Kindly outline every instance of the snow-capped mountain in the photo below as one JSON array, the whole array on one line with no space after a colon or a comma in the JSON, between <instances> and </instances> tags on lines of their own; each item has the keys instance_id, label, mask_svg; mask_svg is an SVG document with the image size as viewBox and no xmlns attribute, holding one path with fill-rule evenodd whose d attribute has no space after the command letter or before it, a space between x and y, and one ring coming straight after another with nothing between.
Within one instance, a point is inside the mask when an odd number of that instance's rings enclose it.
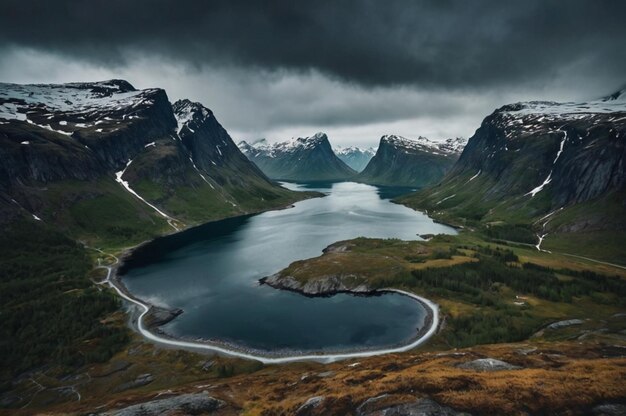
<instances>
[{"instance_id":1,"label":"snow-capped mountain","mask_svg":"<svg viewBox=\"0 0 626 416\"><path fill-rule=\"evenodd\" d=\"M476 217L485 221L497 221L509 215L515 215L516 221L536 221L541 233L597 232L601 230L626 229L626 124L626 95L624 89L609 96L587 102L551 102L543 101L521 102L503 106L484 119L480 127L470 139L457 163L438 187L420 195L420 207L439 211L446 210L461 217L472 211Z\"/></svg>"},{"instance_id":2,"label":"snow-capped mountain","mask_svg":"<svg viewBox=\"0 0 626 416\"><path fill-rule=\"evenodd\" d=\"M0 224L20 214L48 222L66 224L79 234L106 234L106 230L94 230L89 227L102 222L89 216L104 212L109 205L113 223L127 234L142 238L160 227L179 228L186 224L208 220L221 213L242 213L274 199L281 199L290 192L276 186L243 156L211 111L200 104L184 100L171 105L163 89L138 90L122 79L101 82L54 85L32 85L0 84Z\"/></svg>"},{"instance_id":3,"label":"snow-capped mountain","mask_svg":"<svg viewBox=\"0 0 626 416\"><path fill-rule=\"evenodd\" d=\"M464 146L464 139L449 139L444 142L435 142L421 136L414 140L395 135L386 135L381 138L377 153L371 160L367 166L357 177L358 181L379 185L422 187L439 181L457 160Z\"/></svg>"},{"instance_id":4,"label":"snow-capped mountain","mask_svg":"<svg viewBox=\"0 0 626 416\"><path fill-rule=\"evenodd\" d=\"M484 120L480 128L471 139L452 174L475 173L498 176L499 180L494 193L521 193L532 198L544 191L548 191L551 204L558 207L591 199L609 190L622 186L626 181L626 147L625 143L626 127L626 101L622 90L608 97L593 101L578 103L568 102L564 103L540 101L515 103L501 107Z\"/></svg>"},{"instance_id":5,"label":"snow-capped mountain","mask_svg":"<svg viewBox=\"0 0 626 416\"><path fill-rule=\"evenodd\" d=\"M327 181L344 180L353 176L356 172L339 159L332 150L326 134L318 133L310 137L299 138L277 143L269 143L263 139L250 143L243 141L237 144L241 151L252 161L269 177L275 179L305 181Z\"/></svg>"},{"instance_id":6,"label":"snow-capped mountain","mask_svg":"<svg viewBox=\"0 0 626 416\"><path fill-rule=\"evenodd\" d=\"M376 154L376 149L372 147L365 149L353 146L343 148L338 146L333 149L336 155L345 163L355 171L360 172L365 168L371 159Z\"/></svg>"},{"instance_id":7,"label":"snow-capped mountain","mask_svg":"<svg viewBox=\"0 0 626 416\"><path fill-rule=\"evenodd\" d=\"M455 153L461 154L463 150L467 144L467 138L458 137L456 138L449 138L442 142L437 142L437 145L442 152Z\"/></svg>"}]
</instances>

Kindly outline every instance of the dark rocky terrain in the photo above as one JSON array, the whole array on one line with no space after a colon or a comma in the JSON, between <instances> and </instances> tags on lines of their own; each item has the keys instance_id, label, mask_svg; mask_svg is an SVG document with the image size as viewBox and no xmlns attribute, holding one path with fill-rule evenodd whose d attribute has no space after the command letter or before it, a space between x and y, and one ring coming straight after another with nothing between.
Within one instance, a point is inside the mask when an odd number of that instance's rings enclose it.
<instances>
[{"instance_id":1,"label":"dark rocky terrain","mask_svg":"<svg viewBox=\"0 0 626 416\"><path fill-rule=\"evenodd\" d=\"M103 82L54 85L30 85L0 84L0 224L24 216L58 226L72 235L86 240L128 238L132 241L141 240L163 231L230 215L245 213L290 202L292 193L274 184L253 164L244 157L212 113L200 104L182 100L171 105L163 89L137 90L126 81L112 80Z\"/></svg>"},{"instance_id":2,"label":"dark rocky terrain","mask_svg":"<svg viewBox=\"0 0 626 416\"><path fill-rule=\"evenodd\" d=\"M439 185L404 199L409 205L426 209L443 219L467 225L482 223L492 227L504 222L511 226L529 227L537 236L537 241L547 237L545 248L569 252L583 253L575 247L584 246L587 253L610 259L623 258L615 248L623 243L626 213L626 92L622 90L602 99L581 103L529 102L512 104L501 107L485 118L480 127L469 141L458 161ZM581 239L577 244L572 243L576 237ZM519 240L502 235L504 239Z\"/></svg>"},{"instance_id":3,"label":"dark rocky terrain","mask_svg":"<svg viewBox=\"0 0 626 416\"><path fill-rule=\"evenodd\" d=\"M378 150L365 169L356 177L357 181L378 185L416 187L422 187L434 184L443 178L457 160L465 143L463 139L453 139L440 143L433 142L423 137L413 140L393 135L386 135L381 138Z\"/></svg>"},{"instance_id":4,"label":"dark rocky terrain","mask_svg":"<svg viewBox=\"0 0 626 416\"><path fill-rule=\"evenodd\" d=\"M340 181L352 178L356 172L339 159L332 149L326 134L318 133L313 136L304 138L300 138L285 142L269 144L263 140L250 144L244 141L237 144L243 153L263 171L269 178L281 180L306 181Z\"/></svg>"}]
</instances>

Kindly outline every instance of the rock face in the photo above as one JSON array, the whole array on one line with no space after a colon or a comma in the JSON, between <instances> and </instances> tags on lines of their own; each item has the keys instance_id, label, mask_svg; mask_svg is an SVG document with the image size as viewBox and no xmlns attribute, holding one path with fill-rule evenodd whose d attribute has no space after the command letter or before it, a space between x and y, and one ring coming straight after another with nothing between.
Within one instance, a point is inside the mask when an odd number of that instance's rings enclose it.
<instances>
[{"instance_id":1,"label":"rock face","mask_svg":"<svg viewBox=\"0 0 626 416\"><path fill-rule=\"evenodd\" d=\"M351 168L357 172L363 171L367 165L376 153L376 149L371 147L366 149L362 149L358 147L352 146L353 147L341 148L335 148L334 151L338 158L342 160L345 163Z\"/></svg>"},{"instance_id":2,"label":"rock face","mask_svg":"<svg viewBox=\"0 0 626 416\"><path fill-rule=\"evenodd\" d=\"M416 140L411 140L395 135L382 136L376 155L371 160L367 166L357 177L357 181L378 185L417 187L421 187L438 183L451 168L457 160L464 145L464 139L451 139L442 143L433 142L421 136Z\"/></svg>"},{"instance_id":3,"label":"rock face","mask_svg":"<svg viewBox=\"0 0 626 416\"><path fill-rule=\"evenodd\" d=\"M585 103L530 102L507 105L498 109L484 120L470 141L449 176L468 178L478 174L477 182L484 178L497 179L490 189L490 197L495 199L503 196L524 195L530 198L541 197L546 193L552 207L557 208L570 204L584 202L611 191L622 188L626 182L626 99L622 91L606 99Z\"/></svg>"},{"instance_id":4,"label":"rock face","mask_svg":"<svg viewBox=\"0 0 626 416\"><path fill-rule=\"evenodd\" d=\"M596 406L592 409L593 415L598 416L618 416L626 414L626 405L622 404L604 404Z\"/></svg>"},{"instance_id":5,"label":"rock face","mask_svg":"<svg viewBox=\"0 0 626 416\"><path fill-rule=\"evenodd\" d=\"M313 414L314 409L320 406L324 399L324 396L316 396L310 398L302 405L296 410L295 414L298 416L305 416Z\"/></svg>"},{"instance_id":6,"label":"rock face","mask_svg":"<svg viewBox=\"0 0 626 416\"><path fill-rule=\"evenodd\" d=\"M130 234L129 223L144 229L167 229L166 221L175 225L203 222L214 217L243 213L289 195L289 191L275 185L243 155L209 109L187 100L178 101L172 107L164 90L160 89L137 90L125 80L111 80L102 82L53 85L32 85L0 84L0 224L18 216L26 216L61 225L81 236L102 233L93 228L98 221L90 215L106 217L108 208L117 210L109 226L119 228L115 234Z\"/></svg>"},{"instance_id":7,"label":"rock face","mask_svg":"<svg viewBox=\"0 0 626 416\"><path fill-rule=\"evenodd\" d=\"M411 403L396 405L379 409L369 409L370 406L363 406L358 409L358 415L361 416L469 416L469 413L458 412L449 407L443 406L432 400L427 398L423 398Z\"/></svg>"},{"instance_id":8,"label":"rock face","mask_svg":"<svg viewBox=\"0 0 626 416\"><path fill-rule=\"evenodd\" d=\"M408 203L430 211L446 212L469 221L497 221L513 214L517 221L533 224L538 234L555 234L625 230L626 225L624 208L626 204L626 91L622 90L606 98L582 103L524 102L502 106L485 118L468 143L457 162L440 184L406 199Z\"/></svg>"},{"instance_id":9,"label":"rock face","mask_svg":"<svg viewBox=\"0 0 626 416\"><path fill-rule=\"evenodd\" d=\"M373 291L365 282L355 276L320 276L303 283L290 276L278 273L260 280L260 284L266 284L274 288L295 291L310 296L327 296L342 292L361 293L369 293Z\"/></svg>"},{"instance_id":10,"label":"rock face","mask_svg":"<svg viewBox=\"0 0 626 416\"><path fill-rule=\"evenodd\" d=\"M103 416L148 416L171 415L177 415L186 414L184 415L204 414L218 410L226 404L217 399L211 397L205 392L201 393L189 394L184 394L167 398L154 400L130 406L120 409L99 414Z\"/></svg>"},{"instance_id":11,"label":"rock face","mask_svg":"<svg viewBox=\"0 0 626 416\"><path fill-rule=\"evenodd\" d=\"M125 383L118 385L114 390L117 392L119 392L144 386L153 382L155 378L150 373L146 373L140 375L135 379Z\"/></svg>"},{"instance_id":12,"label":"rock face","mask_svg":"<svg viewBox=\"0 0 626 416\"><path fill-rule=\"evenodd\" d=\"M238 187L253 193L256 184L246 179L253 177L271 189L272 183L262 172L241 153L227 132L216 119L212 112L201 104L192 102L188 100L179 100L173 104L173 110L178 122L178 136L187 150L196 167L216 185Z\"/></svg>"},{"instance_id":13,"label":"rock face","mask_svg":"<svg viewBox=\"0 0 626 416\"><path fill-rule=\"evenodd\" d=\"M553 329L559 329L567 327L574 325L580 325L584 323L584 321L579 319L572 319L568 320L560 321L548 325L548 328Z\"/></svg>"},{"instance_id":14,"label":"rock face","mask_svg":"<svg viewBox=\"0 0 626 416\"><path fill-rule=\"evenodd\" d=\"M0 183L5 186L21 183L44 182L67 179L90 179L107 172L118 171L149 142L164 137L177 126L166 93L162 89L136 90L125 81L113 80L108 82L55 85L30 85L0 84L0 152Z\"/></svg>"},{"instance_id":15,"label":"rock face","mask_svg":"<svg viewBox=\"0 0 626 416\"><path fill-rule=\"evenodd\" d=\"M238 145L241 151L269 177L273 179L301 181L339 181L349 179L357 173L336 156L331 147L326 134L318 133L311 137L301 138L279 143L268 144L264 139L250 144L242 140Z\"/></svg>"},{"instance_id":16,"label":"rock face","mask_svg":"<svg viewBox=\"0 0 626 416\"><path fill-rule=\"evenodd\" d=\"M144 318L145 325L149 328L154 328L159 326L164 325L174 319L178 316L183 313L183 310L178 308L174 309L168 309L151 305L150 309Z\"/></svg>"}]
</instances>

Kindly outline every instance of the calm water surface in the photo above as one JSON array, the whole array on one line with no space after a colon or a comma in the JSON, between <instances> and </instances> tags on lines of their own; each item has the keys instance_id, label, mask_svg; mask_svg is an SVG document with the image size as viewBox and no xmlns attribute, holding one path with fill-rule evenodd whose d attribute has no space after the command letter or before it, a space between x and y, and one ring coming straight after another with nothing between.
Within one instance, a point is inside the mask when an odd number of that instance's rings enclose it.
<instances>
[{"instance_id":1,"label":"calm water surface","mask_svg":"<svg viewBox=\"0 0 626 416\"><path fill-rule=\"evenodd\" d=\"M364 297L341 294L325 298L310 298L294 293L257 285L258 279L275 273L297 260L318 256L331 243L360 236L411 240L420 239L416 234L433 233L454 233L453 229L434 222L426 216L400 205L391 203L388 199L408 190L376 187L355 183L329 184L284 184L291 189L320 191L328 196L300 202L293 208L221 221L156 240L136 252L125 270L124 283L133 294L154 304L184 309L184 313L162 328L166 333L187 338L218 339L250 348L275 352L279 350L322 351L385 347L401 344L412 338L423 323L425 312L421 306L409 297L397 294Z\"/></svg>"}]
</instances>

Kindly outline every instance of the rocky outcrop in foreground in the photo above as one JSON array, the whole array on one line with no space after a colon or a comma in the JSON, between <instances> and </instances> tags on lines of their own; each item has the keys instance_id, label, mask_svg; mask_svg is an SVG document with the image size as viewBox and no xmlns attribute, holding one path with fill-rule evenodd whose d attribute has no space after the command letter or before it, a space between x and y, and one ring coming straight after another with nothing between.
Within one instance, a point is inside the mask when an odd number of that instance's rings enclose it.
<instances>
[{"instance_id":1,"label":"rocky outcrop in foreground","mask_svg":"<svg viewBox=\"0 0 626 416\"><path fill-rule=\"evenodd\" d=\"M496 359L490 358L485 358L481 359L478 359L458 365L459 368L477 371L494 371L513 370L521 368L521 367L509 364L509 363Z\"/></svg>"},{"instance_id":2,"label":"rocky outcrop in foreground","mask_svg":"<svg viewBox=\"0 0 626 416\"><path fill-rule=\"evenodd\" d=\"M427 398L423 398L411 403L402 404L371 411L359 408L358 416L363 416L470 416L470 413L458 412L449 407L443 406L432 400Z\"/></svg>"},{"instance_id":3,"label":"rocky outcrop in foreground","mask_svg":"<svg viewBox=\"0 0 626 416\"><path fill-rule=\"evenodd\" d=\"M103 416L148 416L202 414L215 411L224 406L224 402L209 396L206 392L193 394L185 394L168 398L160 399L134 405L124 408L104 413L99 414Z\"/></svg>"}]
</instances>

